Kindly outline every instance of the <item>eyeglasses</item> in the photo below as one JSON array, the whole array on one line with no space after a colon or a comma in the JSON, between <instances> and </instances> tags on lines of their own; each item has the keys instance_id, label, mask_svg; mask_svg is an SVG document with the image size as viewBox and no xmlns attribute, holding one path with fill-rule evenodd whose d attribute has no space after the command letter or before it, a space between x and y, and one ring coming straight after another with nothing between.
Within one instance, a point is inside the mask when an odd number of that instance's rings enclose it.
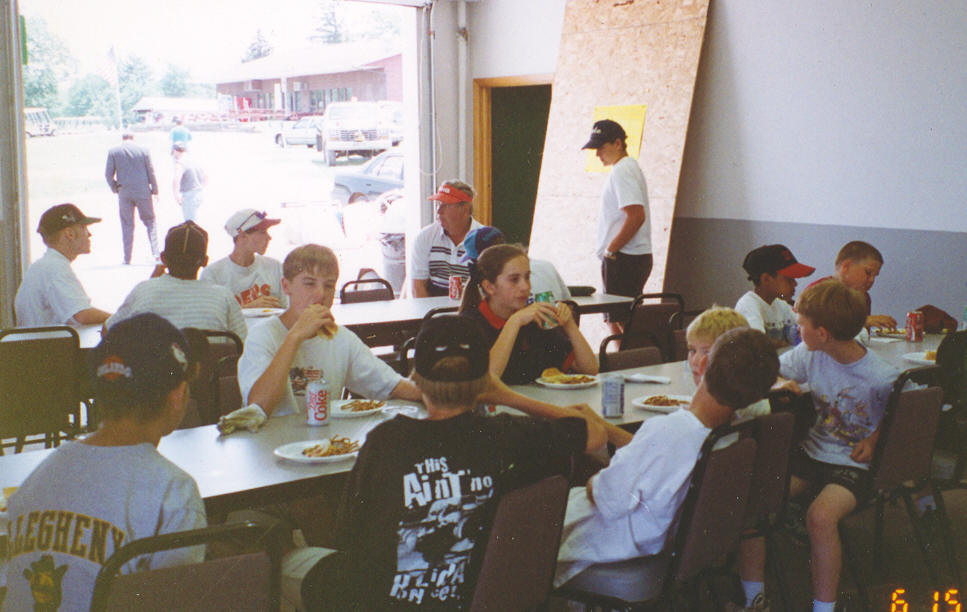
<instances>
[{"instance_id":1,"label":"eyeglasses","mask_svg":"<svg viewBox=\"0 0 967 612\"><path fill-rule=\"evenodd\" d=\"M247 233L252 230L241 230L253 217L257 218L261 221L267 217L267 213L264 211L259 212L257 211L252 213L247 217L238 226L236 231L246 231Z\"/></svg>"},{"instance_id":2,"label":"eyeglasses","mask_svg":"<svg viewBox=\"0 0 967 612\"><path fill-rule=\"evenodd\" d=\"M446 210L464 205L470 203L466 202L446 203L441 202L437 202L437 210Z\"/></svg>"}]
</instances>

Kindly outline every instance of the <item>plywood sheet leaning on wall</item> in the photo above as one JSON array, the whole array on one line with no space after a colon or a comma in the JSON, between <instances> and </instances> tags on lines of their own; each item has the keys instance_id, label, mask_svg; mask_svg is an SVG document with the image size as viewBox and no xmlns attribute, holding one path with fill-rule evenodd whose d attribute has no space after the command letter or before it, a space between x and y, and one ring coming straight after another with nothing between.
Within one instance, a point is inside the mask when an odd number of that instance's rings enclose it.
<instances>
[{"instance_id":1,"label":"plywood sheet leaning on wall","mask_svg":"<svg viewBox=\"0 0 967 612\"><path fill-rule=\"evenodd\" d=\"M607 174L585 172L586 152L580 150L590 134L594 109L601 106L647 105L641 150L638 159L647 181L650 205L654 267L645 291L661 291L687 127L706 22L708 0L569 0L566 8L557 68L553 81L552 95L529 252L535 257L552 261L569 284L589 284L600 287L600 262L594 255L601 190Z\"/></svg>"}]
</instances>

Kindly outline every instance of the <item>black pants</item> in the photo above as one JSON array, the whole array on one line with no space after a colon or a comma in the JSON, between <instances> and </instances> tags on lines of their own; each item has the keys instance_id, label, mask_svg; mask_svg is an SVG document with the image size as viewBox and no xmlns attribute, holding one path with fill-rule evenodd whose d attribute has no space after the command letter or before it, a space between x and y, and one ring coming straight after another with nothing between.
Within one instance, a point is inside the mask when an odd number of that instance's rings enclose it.
<instances>
[{"instance_id":1,"label":"black pants","mask_svg":"<svg viewBox=\"0 0 967 612\"><path fill-rule=\"evenodd\" d=\"M613 259L606 258L602 259L601 272L605 293L630 297L636 297L640 295L653 267L653 259L652 254L630 255L618 252ZM628 317L625 313L609 316L606 312L604 320L619 323L623 322Z\"/></svg>"}]
</instances>

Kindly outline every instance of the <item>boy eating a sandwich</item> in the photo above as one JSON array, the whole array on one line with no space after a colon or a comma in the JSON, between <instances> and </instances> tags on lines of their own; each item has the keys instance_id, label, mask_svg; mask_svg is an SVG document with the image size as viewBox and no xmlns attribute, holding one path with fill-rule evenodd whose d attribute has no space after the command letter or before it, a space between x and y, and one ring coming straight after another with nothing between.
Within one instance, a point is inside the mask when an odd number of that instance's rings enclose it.
<instances>
[{"instance_id":1,"label":"boy eating a sandwich","mask_svg":"<svg viewBox=\"0 0 967 612\"><path fill-rule=\"evenodd\" d=\"M242 396L247 404L258 404L267 415L283 415L305 412L305 391L307 383L322 377L327 381L333 398L339 398L344 388L371 399L383 400L393 398L419 401L422 395L414 384L397 373L377 356L350 330L336 325L330 309L334 299L339 271L337 258L330 248L308 243L291 251L283 263L282 291L288 296L289 306L285 312L267 319L250 331L238 367L238 379Z\"/></svg>"}]
</instances>

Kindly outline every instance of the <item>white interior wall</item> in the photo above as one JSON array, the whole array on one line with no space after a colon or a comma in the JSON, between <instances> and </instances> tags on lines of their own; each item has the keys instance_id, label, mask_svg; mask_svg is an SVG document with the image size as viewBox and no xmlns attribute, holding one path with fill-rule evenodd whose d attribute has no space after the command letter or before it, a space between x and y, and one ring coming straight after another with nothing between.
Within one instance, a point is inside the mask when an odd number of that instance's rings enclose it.
<instances>
[{"instance_id":1,"label":"white interior wall","mask_svg":"<svg viewBox=\"0 0 967 612\"><path fill-rule=\"evenodd\" d=\"M886 0L869 3L810 0L774 3L734 0L711 2L698 95L693 110L677 216L872 227L954 231L967 230L967 174L962 166L967 145L967 49L963 34L967 29L967 3L951 0L926 3Z\"/></svg>"},{"instance_id":2,"label":"white interior wall","mask_svg":"<svg viewBox=\"0 0 967 612\"><path fill-rule=\"evenodd\" d=\"M566 0L482 0L467 4L470 25L470 69L472 78L487 78L528 75L553 74L556 67Z\"/></svg>"}]
</instances>

